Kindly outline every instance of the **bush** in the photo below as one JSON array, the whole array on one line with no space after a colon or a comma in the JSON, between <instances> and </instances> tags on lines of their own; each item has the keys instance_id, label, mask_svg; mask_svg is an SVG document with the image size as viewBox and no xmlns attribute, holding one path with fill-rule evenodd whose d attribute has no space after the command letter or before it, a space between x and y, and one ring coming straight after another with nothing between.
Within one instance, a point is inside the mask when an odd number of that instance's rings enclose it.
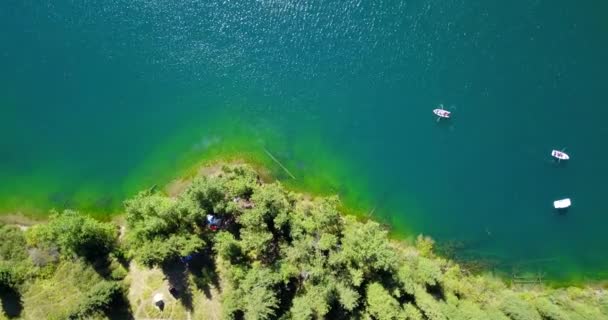
<instances>
[{"instance_id":1,"label":"bush","mask_svg":"<svg viewBox=\"0 0 608 320\"><path fill-rule=\"evenodd\" d=\"M568 315L556 305L546 298L542 297L543 298L538 298L534 300L534 304L537 310L544 319L557 320L567 320L571 318Z\"/></svg>"},{"instance_id":2,"label":"bush","mask_svg":"<svg viewBox=\"0 0 608 320\"><path fill-rule=\"evenodd\" d=\"M13 289L17 286L17 282L14 276L12 271L8 266L1 264L0 265L0 290L5 289Z\"/></svg>"},{"instance_id":3,"label":"bush","mask_svg":"<svg viewBox=\"0 0 608 320\"><path fill-rule=\"evenodd\" d=\"M28 257L25 238L22 231L17 226L0 225L0 287L15 289L29 277L32 272L32 267Z\"/></svg>"},{"instance_id":4,"label":"bush","mask_svg":"<svg viewBox=\"0 0 608 320\"><path fill-rule=\"evenodd\" d=\"M205 243L199 235L200 231L199 225L200 215L197 211L201 208L195 208L191 205L187 206L181 206L173 200L156 194L145 192L126 202L128 230L126 238L127 250L127 256L136 260L146 266L157 266L169 261L198 252L204 247Z\"/></svg>"},{"instance_id":5,"label":"bush","mask_svg":"<svg viewBox=\"0 0 608 320\"><path fill-rule=\"evenodd\" d=\"M395 298L391 296L387 290L379 283L372 283L367 288L366 292L367 312L376 319L383 320L402 319L404 315L398 302Z\"/></svg>"},{"instance_id":6,"label":"bush","mask_svg":"<svg viewBox=\"0 0 608 320\"><path fill-rule=\"evenodd\" d=\"M69 318L72 319L84 319L95 313L100 313L108 310L110 306L122 293L122 288L118 282L108 281L101 281L94 285L87 293L76 309Z\"/></svg>"},{"instance_id":7,"label":"bush","mask_svg":"<svg viewBox=\"0 0 608 320\"><path fill-rule=\"evenodd\" d=\"M441 306L442 302L437 301L434 297L429 294L422 286L417 286L415 290L415 302L418 307L426 316L430 320L447 320L447 318L443 311Z\"/></svg>"},{"instance_id":8,"label":"bush","mask_svg":"<svg viewBox=\"0 0 608 320\"><path fill-rule=\"evenodd\" d=\"M74 255L90 258L106 255L112 251L116 244L117 230L115 226L109 223L104 223L74 211L67 210L60 214L56 213L52 215L49 222L45 224L40 224L30 228L26 234L29 245L46 249L57 247L61 254L68 256Z\"/></svg>"},{"instance_id":9,"label":"bush","mask_svg":"<svg viewBox=\"0 0 608 320\"><path fill-rule=\"evenodd\" d=\"M525 302L514 294L510 293L503 294L501 305L500 303L500 310L509 317L514 320L542 320L540 315L535 308Z\"/></svg>"},{"instance_id":10,"label":"bush","mask_svg":"<svg viewBox=\"0 0 608 320\"><path fill-rule=\"evenodd\" d=\"M26 241L22 231L18 227L14 226L4 225L0 225L0 261L7 261L18 262L26 260L28 256L26 249Z\"/></svg>"}]
</instances>

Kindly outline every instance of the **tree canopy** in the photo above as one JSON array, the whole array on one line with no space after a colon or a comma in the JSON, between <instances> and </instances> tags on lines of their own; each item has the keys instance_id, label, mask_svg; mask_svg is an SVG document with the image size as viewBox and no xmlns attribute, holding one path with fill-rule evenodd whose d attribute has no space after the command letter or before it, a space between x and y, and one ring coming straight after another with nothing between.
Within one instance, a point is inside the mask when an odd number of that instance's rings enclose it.
<instances>
[{"instance_id":1,"label":"tree canopy","mask_svg":"<svg viewBox=\"0 0 608 320\"><path fill-rule=\"evenodd\" d=\"M127 235L127 249L130 257L147 266L160 265L167 261L192 254L202 249L206 243L197 235L199 230L198 224L204 222L203 213L192 210L187 201L178 202L172 199L148 192L144 192L139 194L134 198L126 202L126 215L129 231Z\"/></svg>"},{"instance_id":2,"label":"tree canopy","mask_svg":"<svg viewBox=\"0 0 608 320\"><path fill-rule=\"evenodd\" d=\"M117 229L113 224L98 221L91 217L79 213L75 211L67 210L63 212L51 215L49 222L37 225L28 230L26 234L29 245L35 247L57 247L62 254L67 255L75 255L89 258L106 255L112 251L116 245Z\"/></svg>"},{"instance_id":3,"label":"tree canopy","mask_svg":"<svg viewBox=\"0 0 608 320\"><path fill-rule=\"evenodd\" d=\"M393 243L388 238L388 232L378 223L340 214L338 197L313 198L288 191L278 183L263 184L258 182L255 171L246 166L226 167L217 175L197 178L181 196L171 198L158 194L141 194L126 203L130 230L129 241L141 251L150 251L150 259L143 253L133 253L134 258L146 263L192 252L205 246L211 246L218 261L218 268L225 283L223 298L223 319L312 319L333 318L388 319L512 319L517 320L554 319L573 314L577 304L567 299L562 302L542 296L533 299L486 276L472 276L464 273L458 265L434 255L432 239L420 236L412 247ZM208 213L226 221L218 232L208 232L204 218ZM589 311L597 320L603 317L599 304ZM163 244L172 244L167 250L163 249Z\"/></svg>"},{"instance_id":4,"label":"tree canopy","mask_svg":"<svg viewBox=\"0 0 608 320\"><path fill-rule=\"evenodd\" d=\"M0 223L0 287L11 288L15 288L24 281L29 275L33 266L32 265L28 257L26 241L22 231L17 226L1 225Z\"/></svg>"}]
</instances>

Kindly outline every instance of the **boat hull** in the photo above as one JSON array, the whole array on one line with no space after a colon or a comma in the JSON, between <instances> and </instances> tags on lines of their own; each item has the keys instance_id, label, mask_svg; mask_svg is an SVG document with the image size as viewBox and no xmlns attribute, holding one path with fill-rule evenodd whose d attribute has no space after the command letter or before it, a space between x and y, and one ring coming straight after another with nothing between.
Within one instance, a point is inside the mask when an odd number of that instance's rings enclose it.
<instances>
[{"instance_id":1,"label":"boat hull","mask_svg":"<svg viewBox=\"0 0 608 320\"><path fill-rule=\"evenodd\" d=\"M450 118L450 116L451 112L441 109L434 109L433 112L436 115L442 118Z\"/></svg>"},{"instance_id":2,"label":"boat hull","mask_svg":"<svg viewBox=\"0 0 608 320\"><path fill-rule=\"evenodd\" d=\"M555 209L565 209L570 207L571 205L571 200L568 198L565 199L557 200L553 203Z\"/></svg>"},{"instance_id":3,"label":"boat hull","mask_svg":"<svg viewBox=\"0 0 608 320\"><path fill-rule=\"evenodd\" d=\"M551 155L555 158L561 160L568 160L570 159L569 155L561 151L557 150L552 150Z\"/></svg>"}]
</instances>

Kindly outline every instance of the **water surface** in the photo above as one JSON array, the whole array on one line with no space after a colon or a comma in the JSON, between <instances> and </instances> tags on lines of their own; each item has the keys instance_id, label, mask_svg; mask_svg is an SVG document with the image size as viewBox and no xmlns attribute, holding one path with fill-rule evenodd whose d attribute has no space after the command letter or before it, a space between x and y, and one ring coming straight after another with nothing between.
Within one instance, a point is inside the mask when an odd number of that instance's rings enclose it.
<instances>
[{"instance_id":1,"label":"water surface","mask_svg":"<svg viewBox=\"0 0 608 320\"><path fill-rule=\"evenodd\" d=\"M397 235L428 234L439 240L463 242L459 255L492 259L504 271L542 271L558 279L606 278L608 242L603 234L608 218L604 203L607 152L602 141L608 136L605 103L608 45L608 4L600 1L488 1L476 4L461 0L389 1L202 1L123 0L50 3L8 0L0 3L0 138L0 206L4 212L71 207L100 214L120 212L121 202L136 191L165 182L200 160L228 154L240 154L266 163L287 185L308 190L340 194L346 203L390 224ZM566 147L574 160L558 166L549 159L550 149ZM551 206L553 200L571 196L574 205L567 215L557 216ZM453 120L437 123L431 112L441 102L453 112ZM269 159L264 150L269 151L297 177L294 181Z\"/></svg>"}]
</instances>

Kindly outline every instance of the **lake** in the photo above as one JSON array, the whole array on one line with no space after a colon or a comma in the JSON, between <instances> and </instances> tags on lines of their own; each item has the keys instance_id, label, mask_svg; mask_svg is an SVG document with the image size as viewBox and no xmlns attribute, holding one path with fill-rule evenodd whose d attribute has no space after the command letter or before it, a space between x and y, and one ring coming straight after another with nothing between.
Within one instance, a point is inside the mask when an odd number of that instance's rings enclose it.
<instances>
[{"instance_id":1,"label":"lake","mask_svg":"<svg viewBox=\"0 0 608 320\"><path fill-rule=\"evenodd\" d=\"M339 194L347 206L390 225L396 238L425 233L456 250L458 257L485 261L504 272L543 272L553 279L573 281L608 277L608 241L604 235L608 217L604 199L608 174L603 163L608 156L605 96L608 91L608 41L608 1L488 1L477 3L461 0L305 1L127 0L38 2L6 0L0 4L0 151L0 212L22 211L44 215L50 209L75 208L102 216L119 213L122 201L140 190L166 183L203 160L230 156L248 158L268 166L282 182L296 189L325 194ZM556 214L551 202L569 196L574 204L566 214ZM573 157L568 163L555 163L550 156L551 149L564 149ZM442 103L452 114L452 119L438 122L431 111ZM291 178L273 158L295 176Z\"/></svg>"}]
</instances>

